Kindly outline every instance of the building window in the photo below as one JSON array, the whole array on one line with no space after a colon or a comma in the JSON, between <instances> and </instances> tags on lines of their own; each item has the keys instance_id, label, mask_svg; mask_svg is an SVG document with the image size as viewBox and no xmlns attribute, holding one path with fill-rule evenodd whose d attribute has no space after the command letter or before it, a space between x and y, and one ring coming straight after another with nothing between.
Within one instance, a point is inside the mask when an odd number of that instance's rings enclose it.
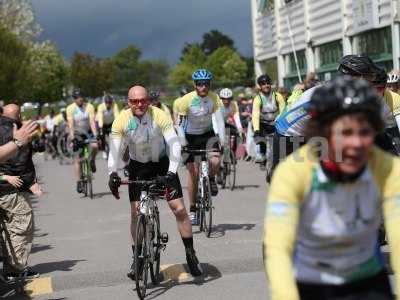
<instances>
[{"instance_id":1,"label":"building window","mask_svg":"<svg viewBox=\"0 0 400 300\"><path fill-rule=\"evenodd\" d=\"M364 53L372 57L377 58L384 54L392 54L392 42L391 31L390 27L386 27L380 29L368 31L360 34L357 36L358 44L358 53Z\"/></svg>"},{"instance_id":2,"label":"building window","mask_svg":"<svg viewBox=\"0 0 400 300\"><path fill-rule=\"evenodd\" d=\"M316 70L318 78L322 81L330 80L335 77L338 64L340 60L343 55L343 49L342 40L332 42L321 45L317 48L318 57L317 70Z\"/></svg>"},{"instance_id":3,"label":"building window","mask_svg":"<svg viewBox=\"0 0 400 300\"><path fill-rule=\"evenodd\" d=\"M261 62L261 64L263 72L264 73L268 74L271 78L273 83L276 84L278 83L278 75L277 58L270 58L272 59L268 59Z\"/></svg>"},{"instance_id":4,"label":"building window","mask_svg":"<svg viewBox=\"0 0 400 300\"><path fill-rule=\"evenodd\" d=\"M343 55L343 49L342 42L341 40L339 41L332 42L319 46L319 67L325 67L329 66L334 65L337 67L337 65L340 59Z\"/></svg>"},{"instance_id":5,"label":"building window","mask_svg":"<svg viewBox=\"0 0 400 300\"><path fill-rule=\"evenodd\" d=\"M297 58L299 69L301 73L307 71L307 63L306 59L305 50L299 50L301 51L296 51ZM289 67L288 69L289 73L297 73L296 63L295 58L293 53L292 53L290 54L289 55Z\"/></svg>"}]
</instances>

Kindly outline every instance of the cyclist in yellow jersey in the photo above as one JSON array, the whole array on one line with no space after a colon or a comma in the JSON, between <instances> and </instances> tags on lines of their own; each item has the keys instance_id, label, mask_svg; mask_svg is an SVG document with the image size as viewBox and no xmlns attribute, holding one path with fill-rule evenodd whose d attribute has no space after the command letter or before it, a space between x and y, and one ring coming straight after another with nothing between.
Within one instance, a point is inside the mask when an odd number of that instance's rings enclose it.
<instances>
[{"instance_id":1,"label":"cyclist in yellow jersey","mask_svg":"<svg viewBox=\"0 0 400 300\"><path fill-rule=\"evenodd\" d=\"M397 300L400 294L400 257L398 252L400 244L400 183L398 179L400 172L400 159L374 146L374 136L383 129L384 123L381 113L382 104L378 96L365 80L352 78L348 76L341 76L315 90L308 109L311 118L307 125L309 141L306 145L296 151L279 164L273 176L267 199L264 233L264 250L265 266L272 300L336 300L340 299L353 300L384 300L395 299L392 294L389 278L384 266L378 242L378 231L383 217L390 249L390 258L394 274Z\"/></svg>"},{"instance_id":2,"label":"cyclist in yellow jersey","mask_svg":"<svg viewBox=\"0 0 400 300\"><path fill-rule=\"evenodd\" d=\"M381 96L382 102L382 111L385 124L385 130L376 137L376 142L379 147L394 154L398 154L400 146L396 145L395 141L400 139L400 95L397 94L386 88L387 80L387 75L384 69L381 68L377 65L366 55L346 55L341 60L338 69L339 73L351 76L355 78L361 77L368 81L375 89L377 93Z\"/></svg>"},{"instance_id":3,"label":"cyclist in yellow jersey","mask_svg":"<svg viewBox=\"0 0 400 300\"><path fill-rule=\"evenodd\" d=\"M95 122L95 111L93 105L85 101L84 97L82 93L79 89L73 91L73 95L74 102L67 107L66 113L70 136L70 139L73 141L77 139L82 140L89 139L93 137L97 138L97 130ZM76 188L78 193L83 192L82 188L80 174L80 169L79 158L77 155L74 159L74 167L75 175L77 182ZM96 172L95 160L98 148L97 142L90 143L91 152L91 156L90 165L93 173ZM79 149L73 149L76 151Z\"/></svg>"},{"instance_id":4,"label":"cyclist in yellow jersey","mask_svg":"<svg viewBox=\"0 0 400 300\"><path fill-rule=\"evenodd\" d=\"M212 76L210 72L204 69L198 69L191 75L194 82L195 91L187 94L180 98L176 103L176 107L179 117L179 123L178 134L182 139L187 141L187 147L196 150L210 148L214 149L219 148L218 142L223 146L224 142L225 128L222 114L220 109L221 105L221 101L217 95L210 91ZM194 156L190 154L185 162L189 173L188 180L188 191L190 203L190 211L189 216L193 225L197 225L196 212L196 208L197 180L199 164L194 161ZM219 173L221 160L219 152L212 152L210 162L210 187L212 195L216 196L218 192L217 184L214 177ZM218 137L216 137L213 127L213 114L215 118L215 125Z\"/></svg>"},{"instance_id":5,"label":"cyclist in yellow jersey","mask_svg":"<svg viewBox=\"0 0 400 300\"><path fill-rule=\"evenodd\" d=\"M175 125L178 125L179 121L177 107L178 100L185 95L189 93L189 89L185 88L187 87L182 87L180 90L180 97L176 98L173 102L172 110L173 112L173 120Z\"/></svg>"},{"instance_id":6,"label":"cyclist in yellow jersey","mask_svg":"<svg viewBox=\"0 0 400 300\"><path fill-rule=\"evenodd\" d=\"M275 132L275 120L280 113L284 110L285 104L285 100L279 93L272 91L272 85L271 87L272 80L266 73L257 78L257 81L260 91L255 97L253 101L252 118L252 122L254 133L254 139L257 145L256 162L262 165L265 165L266 159L266 143L265 138L269 135L273 135Z\"/></svg>"},{"instance_id":7,"label":"cyclist in yellow jersey","mask_svg":"<svg viewBox=\"0 0 400 300\"><path fill-rule=\"evenodd\" d=\"M172 117L171 112L167 105L166 105L160 101L160 95L159 91L154 90L149 93L151 101L151 105L156 107L160 109L166 113L171 119L172 122Z\"/></svg>"},{"instance_id":8,"label":"cyclist in yellow jersey","mask_svg":"<svg viewBox=\"0 0 400 300\"><path fill-rule=\"evenodd\" d=\"M175 215L179 231L185 247L187 261L191 274L195 276L201 275L202 271L193 247L192 227L183 201L182 189L177 172L181 156L181 145L174 130L172 120L160 109L151 105L147 90L140 86L134 86L129 91L128 97L129 109L123 111L113 123L110 142L110 153L108 164L110 178L109 187L115 197L119 199L118 187L121 180L118 175L118 166L123 154L123 143L128 145L130 160L128 167L130 180L151 180L158 176L163 176L166 184L171 190L168 202L170 208ZM129 185L129 195L131 207L131 222L132 250L134 255L135 247L134 243L135 239L137 218L139 206L140 191L133 185ZM134 262L128 275L131 279L135 279Z\"/></svg>"},{"instance_id":9,"label":"cyclist in yellow jersey","mask_svg":"<svg viewBox=\"0 0 400 300\"><path fill-rule=\"evenodd\" d=\"M97 108L96 120L99 128L102 133L103 134L108 135L111 131L111 127L113 122L119 114L119 110L118 105L114 100L114 98L110 95L106 94L103 98L103 101Z\"/></svg>"},{"instance_id":10,"label":"cyclist in yellow jersey","mask_svg":"<svg viewBox=\"0 0 400 300\"><path fill-rule=\"evenodd\" d=\"M103 96L103 101L97 108L96 120L99 130L99 137L101 141L101 144L103 152L103 158L105 159L107 158L107 154L105 146L110 133L112 124L116 117L118 116L119 112L118 104L114 100L112 96L108 94Z\"/></svg>"}]
</instances>

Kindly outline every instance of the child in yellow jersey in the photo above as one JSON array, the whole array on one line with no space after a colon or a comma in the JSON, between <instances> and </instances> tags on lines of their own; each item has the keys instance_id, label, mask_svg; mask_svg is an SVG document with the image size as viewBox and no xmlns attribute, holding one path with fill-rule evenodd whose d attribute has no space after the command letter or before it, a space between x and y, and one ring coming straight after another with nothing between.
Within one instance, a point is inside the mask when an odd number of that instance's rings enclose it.
<instances>
[{"instance_id":1,"label":"child in yellow jersey","mask_svg":"<svg viewBox=\"0 0 400 300\"><path fill-rule=\"evenodd\" d=\"M382 260L378 242L378 231L383 218L391 251L390 258L395 275L396 295L400 295L400 258L397 252L400 245L400 183L398 179L400 172L400 160L374 146L374 138L384 127L381 111L381 101L366 81L345 76L339 77L316 90L312 96L309 111L311 118L308 124L309 142L279 164L273 176L267 199L264 242L265 269L267 274L272 300L332 300L342 299L385 300L394 299L388 276Z\"/></svg>"}]
</instances>

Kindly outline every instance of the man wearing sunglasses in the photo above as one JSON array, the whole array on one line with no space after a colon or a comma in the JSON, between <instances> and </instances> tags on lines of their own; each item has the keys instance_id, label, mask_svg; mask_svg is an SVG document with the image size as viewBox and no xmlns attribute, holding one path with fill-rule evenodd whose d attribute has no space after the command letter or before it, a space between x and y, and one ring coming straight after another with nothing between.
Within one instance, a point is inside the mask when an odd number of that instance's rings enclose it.
<instances>
[{"instance_id":1,"label":"man wearing sunglasses","mask_svg":"<svg viewBox=\"0 0 400 300\"><path fill-rule=\"evenodd\" d=\"M282 95L273 91L271 86L272 80L266 73L257 78L257 81L260 92L256 96L253 101L252 118L252 122L254 133L254 138L257 145L256 159L255 162L260 164L263 169L266 163L266 142L265 138L268 136L272 136L275 132L275 119L283 110L285 106L285 101Z\"/></svg>"},{"instance_id":2,"label":"man wearing sunglasses","mask_svg":"<svg viewBox=\"0 0 400 300\"><path fill-rule=\"evenodd\" d=\"M120 113L113 123L110 140L110 152L108 162L109 176L109 188L114 196L119 200L119 194L118 190L121 180L118 174L119 163L125 149L124 145L128 146L130 159L128 167L130 180L150 180L161 176L169 190L168 204L176 218L178 229L185 247L187 264L192 275L197 276L201 275L202 271L193 246L192 228L183 200L182 189L177 172L181 157L181 145L175 132L171 118L159 108L150 105L150 98L146 89L141 86L134 86L129 90L128 97L129 108ZM139 206L140 190L134 185L129 185L129 195L131 207L131 232L133 257L135 249L136 226ZM131 279L135 279L134 263L132 263L131 269L127 275Z\"/></svg>"},{"instance_id":3,"label":"man wearing sunglasses","mask_svg":"<svg viewBox=\"0 0 400 300\"><path fill-rule=\"evenodd\" d=\"M220 109L222 105L218 95L210 91L212 76L210 72L204 69L199 69L192 74L192 78L194 82L195 91L189 93L177 100L176 109L178 113L179 123L178 134L187 141L187 147L194 150L219 148L218 141L223 145L224 141L225 129L222 113ZM196 217L196 206L195 202L197 191L197 177L199 173L199 164L195 160L194 155L189 155L185 162L189 173L188 180L188 191L190 203L190 211L189 216L193 225L198 223ZM210 162L210 178L211 192L214 197L218 194L218 188L214 177L218 174L220 167L220 152L212 152ZM216 136L213 129L213 113L216 125L216 129L219 139Z\"/></svg>"}]
</instances>

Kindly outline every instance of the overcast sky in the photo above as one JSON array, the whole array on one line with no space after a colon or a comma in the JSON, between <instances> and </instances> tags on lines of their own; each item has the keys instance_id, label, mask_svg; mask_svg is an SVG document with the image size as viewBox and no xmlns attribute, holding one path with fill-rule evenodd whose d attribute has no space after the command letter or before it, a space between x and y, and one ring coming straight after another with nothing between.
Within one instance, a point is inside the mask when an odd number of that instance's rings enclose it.
<instances>
[{"instance_id":1,"label":"overcast sky","mask_svg":"<svg viewBox=\"0 0 400 300\"><path fill-rule=\"evenodd\" d=\"M97 0L32 0L38 21L44 29L41 38L53 40L65 56L69 59L74 51L80 51L89 52L97 56L104 57L112 55L122 48L132 43L141 48L144 58L162 58L174 63L178 60L184 43L200 41L203 33L213 29L217 29L233 38L237 47L242 54L248 56L252 55L252 49L250 0Z\"/></svg>"}]
</instances>

